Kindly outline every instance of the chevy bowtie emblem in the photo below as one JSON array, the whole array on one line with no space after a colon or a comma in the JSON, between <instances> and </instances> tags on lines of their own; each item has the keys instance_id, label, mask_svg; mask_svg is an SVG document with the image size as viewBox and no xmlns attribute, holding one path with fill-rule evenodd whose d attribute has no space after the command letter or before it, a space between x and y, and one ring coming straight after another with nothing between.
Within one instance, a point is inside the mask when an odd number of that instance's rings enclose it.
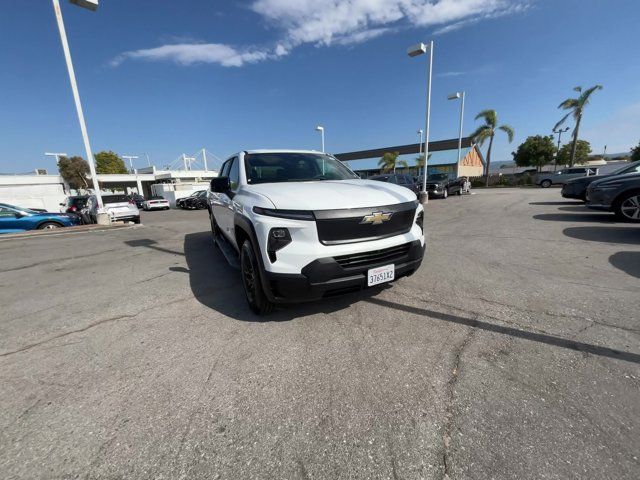
<instances>
[{"instance_id":1,"label":"chevy bowtie emblem","mask_svg":"<svg viewBox=\"0 0 640 480\"><path fill-rule=\"evenodd\" d=\"M378 225L390 220L393 213L391 212L383 212L374 212L370 215L364 216L360 224L365 224Z\"/></svg>"}]
</instances>

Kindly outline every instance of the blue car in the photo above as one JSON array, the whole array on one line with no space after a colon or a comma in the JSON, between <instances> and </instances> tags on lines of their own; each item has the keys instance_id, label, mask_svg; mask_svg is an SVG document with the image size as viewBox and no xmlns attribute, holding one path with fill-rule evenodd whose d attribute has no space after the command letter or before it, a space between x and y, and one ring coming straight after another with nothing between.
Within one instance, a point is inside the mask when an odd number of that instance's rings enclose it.
<instances>
[{"instance_id":1,"label":"blue car","mask_svg":"<svg viewBox=\"0 0 640 480\"><path fill-rule=\"evenodd\" d=\"M0 203L0 234L7 233L15 233L29 230L42 229L53 229L78 225L80 224L80 220L77 216L58 213L36 211L11 205Z\"/></svg>"}]
</instances>

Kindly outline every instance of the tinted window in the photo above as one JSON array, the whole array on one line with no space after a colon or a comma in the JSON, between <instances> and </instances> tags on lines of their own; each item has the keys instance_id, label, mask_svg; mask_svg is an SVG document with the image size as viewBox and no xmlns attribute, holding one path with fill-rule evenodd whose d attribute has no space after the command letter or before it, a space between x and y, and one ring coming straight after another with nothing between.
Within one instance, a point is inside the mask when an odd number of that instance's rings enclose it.
<instances>
[{"instance_id":1,"label":"tinted window","mask_svg":"<svg viewBox=\"0 0 640 480\"><path fill-rule=\"evenodd\" d=\"M223 177L228 176L228 173L231 160L227 160L223 165L219 174L220 177Z\"/></svg>"},{"instance_id":2,"label":"tinted window","mask_svg":"<svg viewBox=\"0 0 640 480\"><path fill-rule=\"evenodd\" d=\"M85 207L87 203L88 199L88 197L70 197L68 203L70 207L74 206L79 209L81 209Z\"/></svg>"},{"instance_id":3,"label":"tinted window","mask_svg":"<svg viewBox=\"0 0 640 480\"><path fill-rule=\"evenodd\" d=\"M129 202L129 198L125 195L111 195L107 196L102 196L103 202L105 204L123 203L127 203Z\"/></svg>"},{"instance_id":4,"label":"tinted window","mask_svg":"<svg viewBox=\"0 0 640 480\"><path fill-rule=\"evenodd\" d=\"M15 212L5 207L0 207L0 218L5 218L9 217L14 218L15 216Z\"/></svg>"},{"instance_id":5,"label":"tinted window","mask_svg":"<svg viewBox=\"0 0 640 480\"><path fill-rule=\"evenodd\" d=\"M238 187L239 181L239 163L237 158L233 158L232 161L228 176L230 181L230 187L231 191L236 191Z\"/></svg>"},{"instance_id":6,"label":"tinted window","mask_svg":"<svg viewBox=\"0 0 640 480\"><path fill-rule=\"evenodd\" d=\"M248 184L310 181L355 179L359 178L334 157L320 153L277 152L273 153L245 154L245 167Z\"/></svg>"}]
</instances>

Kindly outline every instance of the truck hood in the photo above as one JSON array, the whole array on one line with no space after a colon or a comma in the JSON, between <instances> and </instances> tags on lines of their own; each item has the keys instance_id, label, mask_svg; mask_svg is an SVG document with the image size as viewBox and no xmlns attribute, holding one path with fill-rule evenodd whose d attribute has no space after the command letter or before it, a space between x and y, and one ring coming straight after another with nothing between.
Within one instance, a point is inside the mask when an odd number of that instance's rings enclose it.
<instances>
[{"instance_id":1,"label":"truck hood","mask_svg":"<svg viewBox=\"0 0 640 480\"><path fill-rule=\"evenodd\" d=\"M320 210L362 208L397 204L416 200L416 195L409 189L397 185L376 181L356 179L352 180L275 183L252 185L247 188L266 197L279 209L294 210Z\"/></svg>"}]
</instances>

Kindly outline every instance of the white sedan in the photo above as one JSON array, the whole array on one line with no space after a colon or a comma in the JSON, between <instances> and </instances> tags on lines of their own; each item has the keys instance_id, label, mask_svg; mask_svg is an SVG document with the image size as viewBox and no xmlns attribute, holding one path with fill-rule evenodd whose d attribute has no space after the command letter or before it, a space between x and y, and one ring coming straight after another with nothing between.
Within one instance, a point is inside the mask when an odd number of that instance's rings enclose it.
<instances>
[{"instance_id":1,"label":"white sedan","mask_svg":"<svg viewBox=\"0 0 640 480\"><path fill-rule=\"evenodd\" d=\"M165 209L170 209L170 205L169 201L160 196L153 196L150 197L142 203L142 206L145 211L160 209L164 210Z\"/></svg>"}]
</instances>

